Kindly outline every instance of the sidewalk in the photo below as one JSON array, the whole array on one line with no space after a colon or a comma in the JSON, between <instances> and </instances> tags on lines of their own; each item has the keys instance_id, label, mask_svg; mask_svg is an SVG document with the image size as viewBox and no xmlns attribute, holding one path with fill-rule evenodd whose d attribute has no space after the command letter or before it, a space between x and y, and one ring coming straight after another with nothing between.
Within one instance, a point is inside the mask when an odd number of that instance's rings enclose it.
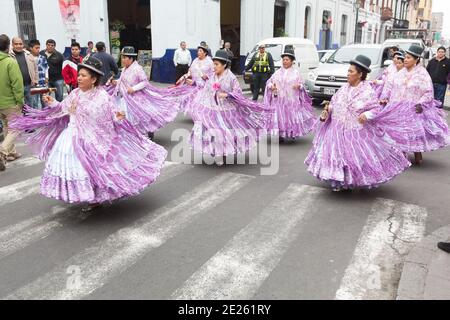
<instances>
[{"instance_id":1,"label":"sidewalk","mask_svg":"<svg viewBox=\"0 0 450 320\"><path fill-rule=\"evenodd\" d=\"M450 300L450 254L444 252L436 247L439 242L450 242L450 225L438 230L426 238L421 242L415 246L406 259L398 291L397 300Z\"/></svg>"}]
</instances>

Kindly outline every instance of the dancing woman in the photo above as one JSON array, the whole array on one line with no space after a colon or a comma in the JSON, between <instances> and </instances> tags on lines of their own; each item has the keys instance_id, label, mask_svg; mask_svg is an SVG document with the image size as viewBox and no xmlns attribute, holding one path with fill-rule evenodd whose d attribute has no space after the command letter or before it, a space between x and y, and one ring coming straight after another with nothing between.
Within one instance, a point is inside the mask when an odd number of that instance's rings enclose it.
<instances>
[{"instance_id":1,"label":"dancing woman","mask_svg":"<svg viewBox=\"0 0 450 320\"><path fill-rule=\"evenodd\" d=\"M41 181L41 192L44 196L70 203L88 204L83 211L90 211L104 203L137 195L148 186L154 183L159 175L167 154L164 148L150 141L137 132L125 118L124 114L118 111L111 98L99 84L102 75L100 61L93 56L78 66L78 86L63 102L59 103L49 96L45 96L45 101L49 107L41 111L30 109L25 117L16 118L12 124L17 130L37 130L28 136L26 142L36 148L41 160L46 161L45 168Z\"/></svg>"},{"instance_id":2,"label":"dancing woman","mask_svg":"<svg viewBox=\"0 0 450 320\"><path fill-rule=\"evenodd\" d=\"M199 91L193 100L191 109L194 126L191 139L192 148L196 151L216 157L222 157L246 152L257 145L259 135L265 131L266 125L271 113L265 106L252 102L244 97L236 76L229 70L230 62L226 51L220 49L213 58L215 73L206 83L203 89Z\"/></svg>"},{"instance_id":3,"label":"dancing woman","mask_svg":"<svg viewBox=\"0 0 450 320\"><path fill-rule=\"evenodd\" d=\"M278 135L282 139L295 139L306 135L311 132L316 121L316 117L313 111L312 100L307 93L304 87L304 81L301 76L299 69L294 67L294 62L296 58L293 50L287 49L282 56L283 65L269 80L267 84L267 89L265 93L264 103L271 106L271 108L275 110L268 124L268 130L274 135Z\"/></svg>"},{"instance_id":4,"label":"dancing woman","mask_svg":"<svg viewBox=\"0 0 450 320\"><path fill-rule=\"evenodd\" d=\"M178 105L174 99L181 99L170 96L165 96L163 90L156 88L150 84L144 70L136 61L137 55L133 47L124 47L121 53L121 61L124 68L118 81L111 81L111 85L115 86L115 90L107 89L113 96L117 98L117 103L125 113L129 121L137 130L143 134L148 134L151 140L153 139L154 133L169 123L175 120L178 114Z\"/></svg>"},{"instance_id":5,"label":"dancing woman","mask_svg":"<svg viewBox=\"0 0 450 320\"><path fill-rule=\"evenodd\" d=\"M385 90L381 99L387 103L401 107L407 107L410 113L414 115L413 123L420 127L416 139L411 144L403 146L402 151L415 154L415 162L420 166L423 162L423 158L422 153L434 151L450 145L450 136L445 111L439 108L440 102L434 99L434 91L432 81L430 75L424 67L420 65L420 60L424 49L416 45L412 45L406 52L404 63L404 69L397 74L395 81L391 81Z\"/></svg>"},{"instance_id":6,"label":"dancing woman","mask_svg":"<svg viewBox=\"0 0 450 320\"><path fill-rule=\"evenodd\" d=\"M361 55L350 62L348 74L348 83L341 88L333 97L330 104L326 107L321 117L323 124L318 127L312 148L305 162L308 167L308 171L317 178L330 184L334 191L349 190L360 187L373 188L389 181L407 169L411 164L404 155L395 145L407 143L409 137L408 124L412 116L402 116L403 110L385 108L381 110L371 85L366 79L370 69L371 62L369 58ZM410 127L411 132L415 129Z\"/></svg>"}]
</instances>

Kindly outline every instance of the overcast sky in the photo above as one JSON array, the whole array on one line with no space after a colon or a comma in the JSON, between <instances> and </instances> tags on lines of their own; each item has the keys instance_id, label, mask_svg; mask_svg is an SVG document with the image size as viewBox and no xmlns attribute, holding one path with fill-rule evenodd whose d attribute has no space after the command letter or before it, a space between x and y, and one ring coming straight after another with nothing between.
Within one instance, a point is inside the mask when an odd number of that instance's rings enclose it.
<instances>
[{"instance_id":1,"label":"overcast sky","mask_svg":"<svg viewBox=\"0 0 450 320\"><path fill-rule=\"evenodd\" d=\"M433 0L433 12L444 12L444 18L443 35L446 39L450 39L450 1L448 0Z\"/></svg>"}]
</instances>

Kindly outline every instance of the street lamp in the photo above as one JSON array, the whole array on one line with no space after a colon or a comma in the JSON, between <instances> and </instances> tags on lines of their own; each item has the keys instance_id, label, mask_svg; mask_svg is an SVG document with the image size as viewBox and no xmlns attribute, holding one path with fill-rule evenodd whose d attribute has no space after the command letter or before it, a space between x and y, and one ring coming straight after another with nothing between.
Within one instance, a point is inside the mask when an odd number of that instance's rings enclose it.
<instances>
[{"instance_id":1,"label":"street lamp","mask_svg":"<svg viewBox=\"0 0 450 320\"><path fill-rule=\"evenodd\" d=\"M356 15L355 30L354 43L358 42L357 41L358 23L359 18L360 0L355 0L354 3L354 10L356 11Z\"/></svg>"}]
</instances>

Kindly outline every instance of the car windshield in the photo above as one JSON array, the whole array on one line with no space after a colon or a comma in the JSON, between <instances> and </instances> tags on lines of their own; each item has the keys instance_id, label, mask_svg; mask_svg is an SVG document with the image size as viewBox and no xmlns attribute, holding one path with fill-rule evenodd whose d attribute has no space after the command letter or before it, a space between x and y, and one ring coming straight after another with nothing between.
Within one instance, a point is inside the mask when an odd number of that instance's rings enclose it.
<instances>
[{"instance_id":1,"label":"car windshield","mask_svg":"<svg viewBox=\"0 0 450 320\"><path fill-rule=\"evenodd\" d=\"M331 52L325 52L321 58L320 62L325 63L327 62L329 58L333 55L334 51L329 51Z\"/></svg>"},{"instance_id":2,"label":"car windshield","mask_svg":"<svg viewBox=\"0 0 450 320\"><path fill-rule=\"evenodd\" d=\"M267 45L266 43L266 52L270 53L272 56L274 61L277 61L281 60L282 49L282 45L269 44ZM259 48L257 45L253 50L251 54L252 57L257 51L258 53Z\"/></svg>"},{"instance_id":3,"label":"car windshield","mask_svg":"<svg viewBox=\"0 0 450 320\"><path fill-rule=\"evenodd\" d=\"M342 48L336 51L327 61L327 63L333 63L344 64L348 63L352 60L358 55L362 55L366 56L372 60L372 64L377 64L379 59L380 53L380 48L364 48L360 47L358 48Z\"/></svg>"}]
</instances>

